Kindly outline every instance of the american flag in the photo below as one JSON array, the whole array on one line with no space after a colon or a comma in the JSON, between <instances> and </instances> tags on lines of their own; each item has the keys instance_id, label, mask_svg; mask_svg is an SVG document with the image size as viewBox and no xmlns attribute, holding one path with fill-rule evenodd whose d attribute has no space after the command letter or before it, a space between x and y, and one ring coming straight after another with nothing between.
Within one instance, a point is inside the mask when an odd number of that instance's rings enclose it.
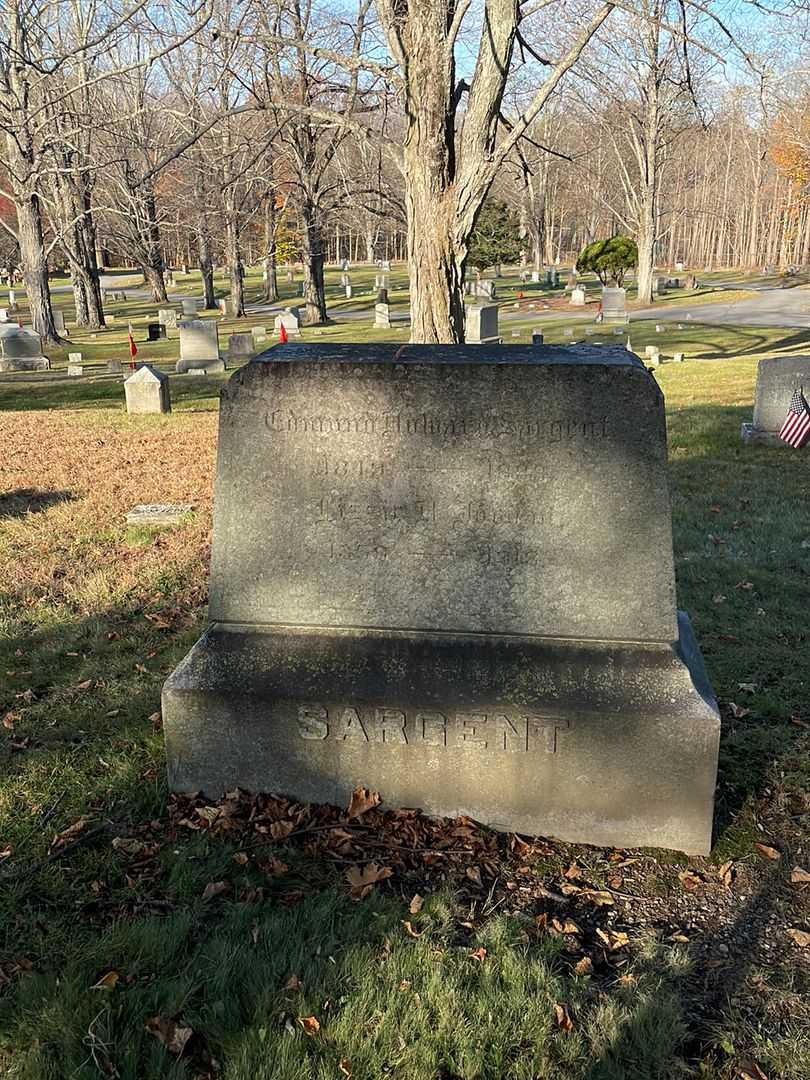
<instances>
[{"instance_id":1,"label":"american flag","mask_svg":"<svg viewBox=\"0 0 810 1080\"><path fill-rule=\"evenodd\" d=\"M803 389L795 389L792 395L789 408L784 422L779 434L780 439L795 448L801 448L805 443L810 435L810 408L803 394Z\"/></svg>"}]
</instances>

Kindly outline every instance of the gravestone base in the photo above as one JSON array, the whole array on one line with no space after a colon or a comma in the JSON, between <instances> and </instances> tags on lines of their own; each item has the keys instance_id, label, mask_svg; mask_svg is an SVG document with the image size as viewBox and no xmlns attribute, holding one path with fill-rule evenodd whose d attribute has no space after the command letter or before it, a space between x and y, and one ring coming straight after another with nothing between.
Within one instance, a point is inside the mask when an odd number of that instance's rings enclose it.
<instances>
[{"instance_id":1,"label":"gravestone base","mask_svg":"<svg viewBox=\"0 0 810 1080\"><path fill-rule=\"evenodd\" d=\"M35 357L0 358L0 372L21 372L45 370L50 370L51 366L50 360L44 356L39 356Z\"/></svg>"},{"instance_id":2,"label":"gravestone base","mask_svg":"<svg viewBox=\"0 0 810 1080\"><path fill-rule=\"evenodd\" d=\"M680 612L676 645L582 642L517 636L255 626L214 623L165 683L162 706L171 790L218 796L235 787L287 795L300 800L345 805L357 785L379 791L387 805L417 807L432 815L467 815L497 829L606 846L672 848L696 855L709 853L720 720L688 619Z\"/></svg>"},{"instance_id":3,"label":"gravestone base","mask_svg":"<svg viewBox=\"0 0 810 1080\"><path fill-rule=\"evenodd\" d=\"M213 359L203 360L183 360L182 358L176 362L175 369L176 373L199 374L206 375L214 373L223 373L226 369L226 362L221 358L218 360Z\"/></svg>"},{"instance_id":4,"label":"gravestone base","mask_svg":"<svg viewBox=\"0 0 810 1080\"><path fill-rule=\"evenodd\" d=\"M777 432L773 431L768 431L755 428L753 424L744 422L741 426L741 438L743 443L749 445L762 445L776 447L788 447L788 444L780 439Z\"/></svg>"}]
</instances>

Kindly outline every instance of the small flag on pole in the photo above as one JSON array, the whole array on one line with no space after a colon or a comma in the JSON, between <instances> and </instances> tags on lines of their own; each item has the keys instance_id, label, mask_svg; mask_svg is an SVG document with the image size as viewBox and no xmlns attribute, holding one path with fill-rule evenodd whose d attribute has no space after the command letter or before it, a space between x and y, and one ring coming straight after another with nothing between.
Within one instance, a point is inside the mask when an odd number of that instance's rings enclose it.
<instances>
[{"instance_id":1,"label":"small flag on pole","mask_svg":"<svg viewBox=\"0 0 810 1080\"><path fill-rule=\"evenodd\" d=\"M779 438L794 448L802 448L810 435L810 407L803 394L803 388L794 390L786 418L779 433Z\"/></svg>"},{"instance_id":2,"label":"small flag on pole","mask_svg":"<svg viewBox=\"0 0 810 1080\"><path fill-rule=\"evenodd\" d=\"M134 341L133 334L132 324L128 323L128 339L129 351L131 359L129 367L134 369L134 361L138 351L137 347Z\"/></svg>"},{"instance_id":3,"label":"small flag on pole","mask_svg":"<svg viewBox=\"0 0 810 1080\"><path fill-rule=\"evenodd\" d=\"M281 322L279 330L279 343L288 343L288 336L285 325Z\"/></svg>"}]
</instances>

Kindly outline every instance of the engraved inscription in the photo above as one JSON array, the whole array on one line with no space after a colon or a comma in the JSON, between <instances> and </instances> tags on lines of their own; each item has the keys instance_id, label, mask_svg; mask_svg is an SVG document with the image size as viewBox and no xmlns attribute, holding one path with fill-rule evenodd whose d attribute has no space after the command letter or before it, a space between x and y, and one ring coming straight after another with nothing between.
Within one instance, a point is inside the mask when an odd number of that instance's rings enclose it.
<instances>
[{"instance_id":1,"label":"engraved inscription","mask_svg":"<svg viewBox=\"0 0 810 1080\"><path fill-rule=\"evenodd\" d=\"M308 703L298 708L298 732L301 739L366 744L453 748L477 752L534 752L553 754L558 752L558 733L570 728L570 720L559 716L515 711L511 713L478 711L446 713L432 710L420 710L407 713L395 708L381 707L360 709L349 706L328 707Z\"/></svg>"}]
</instances>

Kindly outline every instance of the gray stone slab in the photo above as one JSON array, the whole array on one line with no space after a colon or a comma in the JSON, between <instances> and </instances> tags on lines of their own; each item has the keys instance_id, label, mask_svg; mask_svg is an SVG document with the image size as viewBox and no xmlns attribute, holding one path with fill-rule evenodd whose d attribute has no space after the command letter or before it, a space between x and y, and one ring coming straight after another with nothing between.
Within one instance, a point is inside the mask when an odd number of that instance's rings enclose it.
<instances>
[{"instance_id":1,"label":"gray stone slab","mask_svg":"<svg viewBox=\"0 0 810 1080\"><path fill-rule=\"evenodd\" d=\"M131 414L166 413L171 411L170 393L168 376L150 365L144 364L139 366L135 373L127 378L124 383L127 412Z\"/></svg>"},{"instance_id":2,"label":"gray stone slab","mask_svg":"<svg viewBox=\"0 0 810 1080\"><path fill-rule=\"evenodd\" d=\"M229 355L237 358L242 357L248 357L252 356L255 350L254 339L253 334L249 331L245 332L238 332L230 335L228 339L228 349Z\"/></svg>"},{"instance_id":3,"label":"gray stone slab","mask_svg":"<svg viewBox=\"0 0 810 1080\"><path fill-rule=\"evenodd\" d=\"M500 340L498 328L498 305L473 304L466 307L466 325L465 336L468 344L498 344Z\"/></svg>"},{"instance_id":4,"label":"gray stone slab","mask_svg":"<svg viewBox=\"0 0 810 1080\"><path fill-rule=\"evenodd\" d=\"M179 523L188 515L194 511L194 506L190 504L139 504L126 514L126 520L128 524L157 526L166 525L173 525Z\"/></svg>"},{"instance_id":5,"label":"gray stone slab","mask_svg":"<svg viewBox=\"0 0 810 1080\"><path fill-rule=\"evenodd\" d=\"M12 324L0 325L0 372L38 370L46 370L50 368L50 362L42 353L41 338L35 331Z\"/></svg>"},{"instance_id":6,"label":"gray stone slab","mask_svg":"<svg viewBox=\"0 0 810 1080\"><path fill-rule=\"evenodd\" d=\"M180 349L180 357L176 364L176 372L181 373L186 372L191 368L207 368L220 360L218 332L218 323L212 319L205 320L192 319L178 321Z\"/></svg>"},{"instance_id":7,"label":"gray stone slab","mask_svg":"<svg viewBox=\"0 0 810 1080\"><path fill-rule=\"evenodd\" d=\"M810 398L810 356L791 356L762 360L758 363L753 420L753 430L755 437L759 434L777 436L785 420L794 390L804 388L805 396ZM770 440L754 437L746 441L770 442ZM788 445L775 438L771 444Z\"/></svg>"},{"instance_id":8,"label":"gray stone slab","mask_svg":"<svg viewBox=\"0 0 810 1080\"><path fill-rule=\"evenodd\" d=\"M288 346L279 359L272 350L235 373L222 393L209 606L211 627L164 687L163 710L171 786L215 795L236 786L340 803L358 783L380 790L389 805L419 805L432 814L465 813L495 826L596 844L666 846L699 853L709 848L720 719L687 620L676 616L663 398L639 360L620 347Z\"/></svg>"},{"instance_id":9,"label":"gray stone slab","mask_svg":"<svg viewBox=\"0 0 810 1080\"><path fill-rule=\"evenodd\" d=\"M172 308L164 308L158 310L158 319L160 323L168 329L176 329L178 324L178 315L176 310Z\"/></svg>"}]
</instances>

